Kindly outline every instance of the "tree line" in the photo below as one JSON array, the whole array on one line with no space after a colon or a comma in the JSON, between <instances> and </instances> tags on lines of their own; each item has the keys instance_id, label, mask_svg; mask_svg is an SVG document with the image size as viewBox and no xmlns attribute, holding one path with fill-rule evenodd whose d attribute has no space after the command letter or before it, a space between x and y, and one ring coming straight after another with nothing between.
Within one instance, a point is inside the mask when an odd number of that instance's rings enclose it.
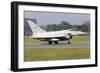
<instances>
[{"instance_id":1,"label":"tree line","mask_svg":"<svg viewBox=\"0 0 100 73\"><path fill-rule=\"evenodd\" d=\"M53 24L41 25L40 27L47 31L53 31L64 30L71 29L75 31L79 31L86 32L89 34L90 34L90 21L84 21L83 24L80 25L78 24L71 25L70 23L66 21L63 21L59 24Z\"/></svg>"}]
</instances>

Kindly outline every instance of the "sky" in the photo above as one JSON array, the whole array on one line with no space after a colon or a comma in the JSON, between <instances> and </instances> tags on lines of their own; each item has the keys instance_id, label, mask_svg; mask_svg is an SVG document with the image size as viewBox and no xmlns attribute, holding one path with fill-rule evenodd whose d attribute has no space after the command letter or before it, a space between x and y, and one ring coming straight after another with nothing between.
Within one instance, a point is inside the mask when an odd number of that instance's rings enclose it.
<instances>
[{"instance_id":1,"label":"sky","mask_svg":"<svg viewBox=\"0 0 100 73\"><path fill-rule=\"evenodd\" d=\"M46 12L32 11L24 11L24 18L37 19L37 24L41 25L46 24L59 24L62 22L60 21L65 21L70 23L71 25L75 24L80 25L84 23L82 22L89 21L90 21L90 14L80 13L69 13L65 12L67 13L61 12Z\"/></svg>"}]
</instances>

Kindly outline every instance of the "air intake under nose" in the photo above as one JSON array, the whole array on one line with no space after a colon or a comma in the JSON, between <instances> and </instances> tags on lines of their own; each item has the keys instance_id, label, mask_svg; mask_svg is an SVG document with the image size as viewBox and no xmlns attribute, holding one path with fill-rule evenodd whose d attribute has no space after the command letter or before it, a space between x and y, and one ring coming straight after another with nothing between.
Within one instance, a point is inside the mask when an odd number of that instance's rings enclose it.
<instances>
[{"instance_id":1,"label":"air intake under nose","mask_svg":"<svg viewBox=\"0 0 100 73\"><path fill-rule=\"evenodd\" d=\"M68 33L69 38L72 39L72 34L70 33Z\"/></svg>"}]
</instances>

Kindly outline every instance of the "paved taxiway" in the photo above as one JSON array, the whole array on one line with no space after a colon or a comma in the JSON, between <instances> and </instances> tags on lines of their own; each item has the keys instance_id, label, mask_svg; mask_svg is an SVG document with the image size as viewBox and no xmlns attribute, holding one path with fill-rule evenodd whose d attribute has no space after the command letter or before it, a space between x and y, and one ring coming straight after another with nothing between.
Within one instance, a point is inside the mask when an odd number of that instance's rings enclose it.
<instances>
[{"instance_id":1,"label":"paved taxiway","mask_svg":"<svg viewBox=\"0 0 100 73\"><path fill-rule=\"evenodd\" d=\"M35 44L31 45L24 45L24 48L90 48L90 43L88 42L74 42L70 44L65 43L53 44L49 45L51 44L41 44L33 45Z\"/></svg>"}]
</instances>

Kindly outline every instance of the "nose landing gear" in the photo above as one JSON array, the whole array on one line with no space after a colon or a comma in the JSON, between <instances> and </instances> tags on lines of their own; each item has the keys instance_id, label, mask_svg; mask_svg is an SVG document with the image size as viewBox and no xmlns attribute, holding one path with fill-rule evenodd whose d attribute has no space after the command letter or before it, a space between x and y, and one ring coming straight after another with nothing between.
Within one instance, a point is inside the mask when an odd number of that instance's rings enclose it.
<instances>
[{"instance_id":1,"label":"nose landing gear","mask_svg":"<svg viewBox=\"0 0 100 73\"><path fill-rule=\"evenodd\" d=\"M71 40L68 40L68 44L71 44L70 41Z\"/></svg>"}]
</instances>

